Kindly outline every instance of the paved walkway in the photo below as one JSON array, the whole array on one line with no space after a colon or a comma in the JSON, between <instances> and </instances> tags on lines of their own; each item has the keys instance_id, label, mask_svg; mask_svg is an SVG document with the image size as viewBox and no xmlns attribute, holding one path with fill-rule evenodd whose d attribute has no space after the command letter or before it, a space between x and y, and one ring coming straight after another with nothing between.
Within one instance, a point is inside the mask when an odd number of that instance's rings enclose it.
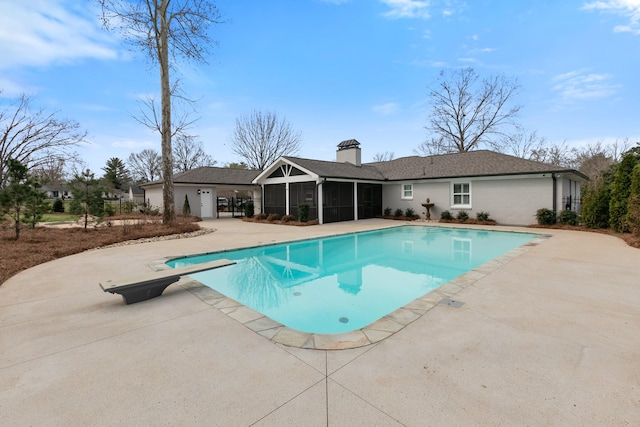
<instances>
[{"instance_id":1,"label":"paved walkway","mask_svg":"<svg viewBox=\"0 0 640 427\"><path fill-rule=\"evenodd\" d=\"M63 426L89 425L322 426L582 425L640 425L640 251L613 237L591 233L552 231L553 236L458 293L462 308L437 306L393 336L370 346L339 351L307 350L270 342L178 285L171 285L161 297L126 307L120 298L103 292L97 284L106 279L121 279L135 275L159 258L396 225L380 219L309 227L294 227L246 223L232 219L204 222L217 231L200 237L90 251L44 264L17 275L0 287L0 426L46 425Z\"/></svg>"}]
</instances>

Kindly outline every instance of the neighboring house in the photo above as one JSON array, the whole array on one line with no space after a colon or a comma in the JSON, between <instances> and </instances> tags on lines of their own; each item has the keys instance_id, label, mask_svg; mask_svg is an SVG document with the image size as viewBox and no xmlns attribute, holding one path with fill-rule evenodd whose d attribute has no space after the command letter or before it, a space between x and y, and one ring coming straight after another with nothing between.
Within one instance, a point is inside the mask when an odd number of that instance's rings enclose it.
<instances>
[{"instance_id":1,"label":"neighboring house","mask_svg":"<svg viewBox=\"0 0 640 427\"><path fill-rule=\"evenodd\" d=\"M45 192L48 199L72 199L72 194L71 189L64 184L58 185L45 185L40 188L42 192Z\"/></svg>"},{"instance_id":2,"label":"neighboring house","mask_svg":"<svg viewBox=\"0 0 640 427\"><path fill-rule=\"evenodd\" d=\"M256 213L260 213L261 199L261 187L251 183L261 171L213 167L201 167L180 173L174 175L174 192L175 212L181 213L186 195L189 201L191 214L203 218L214 218L217 214L217 207L218 193L224 191L244 191L252 194ZM150 207L163 209L163 196L162 191L163 181L159 180L141 185L145 195L146 200Z\"/></svg>"},{"instance_id":3,"label":"neighboring house","mask_svg":"<svg viewBox=\"0 0 640 427\"><path fill-rule=\"evenodd\" d=\"M214 204L219 190L253 190L256 212L287 214L297 216L299 204L309 204L309 220L317 219L323 223L371 218L381 215L386 207L392 210L411 208L424 219L426 198L430 198L432 218L437 219L444 210L449 210L454 217L463 209L473 218L480 211L488 212L491 218L502 224L527 225L535 222L536 211L542 207L558 211L568 209L579 212L579 199L581 184L587 180L586 176L575 170L537 162L486 150L423 157L413 156L382 162L362 164L360 144L355 139L339 143L335 162L282 156L262 172L221 168L201 168L175 175L174 179L176 211L180 212L186 194L188 194L192 213L205 218L215 216ZM152 206L162 207L162 181L142 185Z\"/></svg>"}]
</instances>

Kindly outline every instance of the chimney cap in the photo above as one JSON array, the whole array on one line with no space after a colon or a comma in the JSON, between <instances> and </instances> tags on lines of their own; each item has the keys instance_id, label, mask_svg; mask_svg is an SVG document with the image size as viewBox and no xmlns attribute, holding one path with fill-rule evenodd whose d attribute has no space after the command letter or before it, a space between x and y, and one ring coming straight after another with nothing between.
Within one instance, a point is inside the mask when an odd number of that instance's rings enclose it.
<instances>
[{"instance_id":1,"label":"chimney cap","mask_svg":"<svg viewBox=\"0 0 640 427\"><path fill-rule=\"evenodd\" d=\"M338 147L338 150L342 150L352 148L359 148L360 144L357 140L353 139L349 139L351 140L345 140L339 143L337 147Z\"/></svg>"}]
</instances>

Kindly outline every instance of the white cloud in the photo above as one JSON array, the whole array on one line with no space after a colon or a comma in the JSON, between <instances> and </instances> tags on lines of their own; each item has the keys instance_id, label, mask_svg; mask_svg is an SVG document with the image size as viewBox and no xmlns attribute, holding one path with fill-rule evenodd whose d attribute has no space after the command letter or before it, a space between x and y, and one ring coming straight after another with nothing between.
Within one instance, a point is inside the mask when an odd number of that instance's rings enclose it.
<instances>
[{"instance_id":1,"label":"white cloud","mask_svg":"<svg viewBox=\"0 0 640 427\"><path fill-rule=\"evenodd\" d=\"M118 55L111 45L111 37L101 30L97 17L92 15L92 11L86 8L80 10L74 0L47 0L11 1L0 0L0 68L7 69L25 66L45 66L56 63L62 63L87 58L111 59Z\"/></svg>"},{"instance_id":2,"label":"white cloud","mask_svg":"<svg viewBox=\"0 0 640 427\"><path fill-rule=\"evenodd\" d=\"M392 102L373 106L371 110L380 115L387 116L393 114L399 110L399 104Z\"/></svg>"},{"instance_id":3,"label":"white cloud","mask_svg":"<svg viewBox=\"0 0 640 427\"><path fill-rule=\"evenodd\" d=\"M383 16L396 19L399 18L418 18L427 19L430 17L429 8L430 4L429 1L423 0L379 0L384 4L388 6L391 10L383 14Z\"/></svg>"},{"instance_id":4,"label":"white cloud","mask_svg":"<svg viewBox=\"0 0 640 427\"><path fill-rule=\"evenodd\" d=\"M561 101L570 102L583 100L603 98L608 97L618 92L620 86L611 83L611 76L607 74L588 73L583 70L578 70L558 75L551 80L554 83L553 90L559 93Z\"/></svg>"},{"instance_id":5,"label":"white cloud","mask_svg":"<svg viewBox=\"0 0 640 427\"><path fill-rule=\"evenodd\" d=\"M640 35L640 0L605 0L601 1L594 1L583 4L582 10L593 10L617 14L629 19L629 23L625 25L619 25L613 28L615 32L630 32L634 34Z\"/></svg>"}]
</instances>

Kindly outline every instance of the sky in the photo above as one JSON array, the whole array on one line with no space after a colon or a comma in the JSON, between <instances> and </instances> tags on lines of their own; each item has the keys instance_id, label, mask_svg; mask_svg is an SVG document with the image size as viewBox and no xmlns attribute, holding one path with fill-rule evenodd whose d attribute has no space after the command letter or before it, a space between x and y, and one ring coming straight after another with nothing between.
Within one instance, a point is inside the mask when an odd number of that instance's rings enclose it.
<instances>
[{"instance_id":1,"label":"sky","mask_svg":"<svg viewBox=\"0 0 640 427\"><path fill-rule=\"evenodd\" d=\"M517 80L522 89L514 101L522 107L518 119L523 127L554 143L565 143L577 147L600 141L607 143L628 138L633 142L640 141L640 53L640 0L543 0L529 1L479 0L217 0L216 4L225 22L209 29L215 42L206 58L207 64L180 62L175 72L186 95L196 100L196 121L189 132L198 136L207 152L221 165L243 160L232 151L231 139L237 118L254 110L274 112L304 136L299 156L334 161L337 143L354 138L361 143L363 162L371 161L376 153L393 152L396 158L415 154L415 149L428 138L429 90L436 84L440 71L471 67L482 77L501 75ZM133 118L140 113L140 100L160 95L157 67L141 52L132 50L115 35L102 28L95 0L0 0L0 105L24 93L35 96L34 105L79 123L89 135L77 150L89 168L98 173L110 157L124 159L147 148L160 150L160 138Z\"/></svg>"}]
</instances>

